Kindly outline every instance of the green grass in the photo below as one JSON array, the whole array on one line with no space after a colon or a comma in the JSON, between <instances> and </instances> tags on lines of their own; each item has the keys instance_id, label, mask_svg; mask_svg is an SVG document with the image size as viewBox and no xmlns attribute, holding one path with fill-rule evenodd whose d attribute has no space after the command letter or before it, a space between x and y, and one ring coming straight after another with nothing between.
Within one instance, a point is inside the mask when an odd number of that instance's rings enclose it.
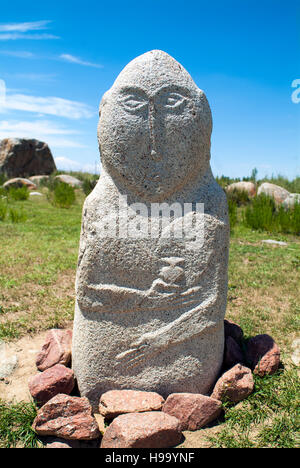
<instances>
[{"instance_id":1,"label":"green grass","mask_svg":"<svg viewBox=\"0 0 300 468\"><path fill-rule=\"evenodd\" d=\"M222 448L264 448L268 447L277 448L293 448L299 446L299 438L297 438L300 428L299 410L300 398L299 378L296 369L280 370L272 376L259 377L255 375L255 392L237 406L233 407L224 405L225 417L225 421L222 428L216 436L209 436L208 438L213 447Z\"/></svg>"},{"instance_id":2,"label":"green grass","mask_svg":"<svg viewBox=\"0 0 300 468\"><path fill-rule=\"evenodd\" d=\"M0 222L5 220L7 215L7 205L6 201L3 201L0 197Z\"/></svg>"},{"instance_id":3,"label":"green grass","mask_svg":"<svg viewBox=\"0 0 300 468\"><path fill-rule=\"evenodd\" d=\"M9 208L15 210L20 210L20 204L27 219L21 223L13 224L9 218L0 223L1 248L0 253L0 305L6 313L0 315L0 337L8 340L28 333L32 333L55 326L62 326L72 320L74 304L74 279L77 260L80 230L82 205L84 197L81 191L77 193L77 202L67 210L52 206L45 197L34 198L20 202L10 201Z\"/></svg>"},{"instance_id":4,"label":"green grass","mask_svg":"<svg viewBox=\"0 0 300 468\"><path fill-rule=\"evenodd\" d=\"M12 223L21 223L26 221L27 217L27 216L23 209L21 207L20 209L16 208L9 208L9 217Z\"/></svg>"},{"instance_id":5,"label":"green grass","mask_svg":"<svg viewBox=\"0 0 300 468\"><path fill-rule=\"evenodd\" d=\"M8 197L14 200L18 201L27 200L29 197L29 191L27 187L25 186L23 186L18 188L14 187L10 187L8 191Z\"/></svg>"},{"instance_id":6,"label":"green grass","mask_svg":"<svg viewBox=\"0 0 300 468\"><path fill-rule=\"evenodd\" d=\"M230 226L230 230L233 231L234 227L237 223L238 219L237 206L231 199L228 199L228 209Z\"/></svg>"},{"instance_id":7,"label":"green grass","mask_svg":"<svg viewBox=\"0 0 300 468\"><path fill-rule=\"evenodd\" d=\"M37 409L33 403L26 403L8 404L1 400L0 401L0 448L15 448L13 447L22 448L34 448L43 447L37 435L31 427L33 421L37 413Z\"/></svg>"}]
</instances>

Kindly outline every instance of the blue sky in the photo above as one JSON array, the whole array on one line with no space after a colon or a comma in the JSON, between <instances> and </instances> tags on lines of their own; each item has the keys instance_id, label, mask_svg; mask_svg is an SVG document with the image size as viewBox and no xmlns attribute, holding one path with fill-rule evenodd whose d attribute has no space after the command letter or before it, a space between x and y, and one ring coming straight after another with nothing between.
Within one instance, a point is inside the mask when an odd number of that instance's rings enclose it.
<instances>
[{"instance_id":1,"label":"blue sky","mask_svg":"<svg viewBox=\"0 0 300 468\"><path fill-rule=\"evenodd\" d=\"M59 168L94 171L99 159L96 134L99 101L104 92L110 87L120 71L131 59L151 49L162 49L176 58L191 74L198 86L205 91L212 109L214 125L212 140L212 167L215 175L224 174L233 177L247 176L255 166L260 177L280 173L291 178L300 174L300 101L300 73L300 0L249 0L203 1L199 0L171 1L160 0L136 1L57 1L39 2L14 0L13 2L1 2L0 31L0 78L6 87L6 102L0 109L0 137L33 137L48 141Z\"/></svg>"}]
</instances>

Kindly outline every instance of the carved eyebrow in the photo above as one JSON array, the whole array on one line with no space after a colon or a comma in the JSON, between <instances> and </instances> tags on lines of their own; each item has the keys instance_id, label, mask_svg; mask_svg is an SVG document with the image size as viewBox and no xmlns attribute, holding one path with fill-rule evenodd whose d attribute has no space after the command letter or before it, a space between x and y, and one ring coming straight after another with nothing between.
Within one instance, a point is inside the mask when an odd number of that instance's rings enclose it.
<instances>
[{"instance_id":1,"label":"carved eyebrow","mask_svg":"<svg viewBox=\"0 0 300 468\"><path fill-rule=\"evenodd\" d=\"M120 89L120 93L124 95L127 94L136 94L141 95L146 99L147 99L147 95L145 91L143 89L136 86L126 86Z\"/></svg>"},{"instance_id":2,"label":"carved eyebrow","mask_svg":"<svg viewBox=\"0 0 300 468\"><path fill-rule=\"evenodd\" d=\"M155 92L155 95L162 94L167 92L172 93L178 93L186 97L191 97L191 91L187 88L183 86L179 85L173 84L172 85L168 85L164 86Z\"/></svg>"}]
</instances>

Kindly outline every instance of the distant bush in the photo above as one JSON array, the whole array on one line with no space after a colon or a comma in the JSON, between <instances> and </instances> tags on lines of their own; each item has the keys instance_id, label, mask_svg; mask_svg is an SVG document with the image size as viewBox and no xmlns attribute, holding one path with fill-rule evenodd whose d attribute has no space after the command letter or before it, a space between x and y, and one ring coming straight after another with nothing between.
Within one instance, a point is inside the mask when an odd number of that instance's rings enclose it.
<instances>
[{"instance_id":1,"label":"distant bush","mask_svg":"<svg viewBox=\"0 0 300 468\"><path fill-rule=\"evenodd\" d=\"M296 203L294 206L288 209L285 209L281 206L277 214L277 222L279 226L281 232L286 233L290 233L300 235L300 204Z\"/></svg>"},{"instance_id":2,"label":"distant bush","mask_svg":"<svg viewBox=\"0 0 300 468\"><path fill-rule=\"evenodd\" d=\"M2 173L0 173L0 186L4 184L8 179L6 175Z\"/></svg>"},{"instance_id":3,"label":"distant bush","mask_svg":"<svg viewBox=\"0 0 300 468\"><path fill-rule=\"evenodd\" d=\"M90 194L95 187L97 183L97 180L88 178L84 178L82 186L83 191L87 197Z\"/></svg>"},{"instance_id":4,"label":"distant bush","mask_svg":"<svg viewBox=\"0 0 300 468\"><path fill-rule=\"evenodd\" d=\"M26 221L27 217L27 216L21 208L21 210L16 208L10 208L9 211L9 216L12 223L18 223Z\"/></svg>"},{"instance_id":5,"label":"distant bush","mask_svg":"<svg viewBox=\"0 0 300 468\"><path fill-rule=\"evenodd\" d=\"M76 198L75 193L75 191L73 187L63 182L56 182L55 181L53 190L50 190L48 197L53 206L56 206L62 208L68 208L73 204L74 204Z\"/></svg>"},{"instance_id":6,"label":"distant bush","mask_svg":"<svg viewBox=\"0 0 300 468\"><path fill-rule=\"evenodd\" d=\"M246 205L250 200L248 193L244 190L233 189L233 190L226 192L227 197L228 201L230 200L236 204L237 206Z\"/></svg>"},{"instance_id":7,"label":"distant bush","mask_svg":"<svg viewBox=\"0 0 300 468\"><path fill-rule=\"evenodd\" d=\"M55 174L51 174L48 178L45 178L40 180L40 186L42 187L46 187L50 190L53 191L55 187L60 181L57 179L55 179Z\"/></svg>"},{"instance_id":8,"label":"distant bush","mask_svg":"<svg viewBox=\"0 0 300 468\"><path fill-rule=\"evenodd\" d=\"M230 224L230 228L232 231L237 222L237 206L235 202L233 200L229 199L228 200L229 220Z\"/></svg>"},{"instance_id":9,"label":"distant bush","mask_svg":"<svg viewBox=\"0 0 300 468\"><path fill-rule=\"evenodd\" d=\"M285 209L282 205L277 209L273 199L265 194L261 194L252 200L252 203L244 210L243 217L244 223L249 227L256 230L263 230L271 232L291 233L298 235L300 234L300 204L295 204L293 208Z\"/></svg>"},{"instance_id":10,"label":"distant bush","mask_svg":"<svg viewBox=\"0 0 300 468\"><path fill-rule=\"evenodd\" d=\"M247 226L257 230L261 230L272 231L274 228L274 216L276 209L274 200L270 197L262 193L260 196L254 197L251 204L246 209L244 213L244 222Z\"/></svg>"},{"instance_id":11,"label":"distant bush","mask_svg":"<svg viewBox=\"0 0 300 468\"><path fill-rule=\"evenodd\" d=\"M4 221L6 217L7 213L7 204L3 201L0 198L0 221Z\"/></svg>"},{"instance_id":12,"label":"distant bush","mask_svg":"<svg viewBox=\"0 0 300 468\"><path fill-rule=\"evenodd\" d=\"M9 198L10 198L17 201L27 200L29 197L29 191L27 187L25 186L24 186L20 188L11 187L9 188L8 193Z\"/></svg>"}]
</instances>

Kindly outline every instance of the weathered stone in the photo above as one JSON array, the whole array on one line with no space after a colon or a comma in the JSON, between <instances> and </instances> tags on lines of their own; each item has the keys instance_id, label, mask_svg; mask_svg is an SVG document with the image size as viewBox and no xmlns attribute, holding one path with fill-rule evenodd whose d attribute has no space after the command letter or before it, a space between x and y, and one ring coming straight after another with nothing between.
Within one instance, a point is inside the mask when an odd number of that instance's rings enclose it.
<instances>
[{"instance_id":1,"label":"weathered stone","mask_svg":"<svg viewBox=\"0 0 300 468\"><path fill-rule=\"evenodd\" d=\"M54 159L48 146L46 143L33 139L5 139L0 142L0 172L4 173L9 177L26 177L39 174L50 174L56 170Z\"/></svg>"},{"instance_id":2,"label":"weathered stone","mask_svg":"<svg viewBox=\"0 0 300 468\"><path fill-rule=\"evenodd\" d=\"M225 341L225 343L224 364L225 368L230 368L237 364L238 363L242 363L244 362L244 358L243 353L240 347L236 341L230 336L228 336Z\"/></svg>"},{"instance_id":3,"label":"weathered stone","mask_svg":"<svg viewBox=\"0 0 300 468\"><path fill-rule=\"evenodd\" d=\"M261 334L263 335L258 335L252 338L247 342L246 355L247 360L249 363L251 368L255 374L262 376L266 375L270 375L277 371L280 363L280 350L275 342L272 337L266 334Z\"/></svg>"},{"instance_id":4,"label":"weathered stone","mask_svg":"<svg viewBox=\"0 0 300 468\"><path fill-rule=\"evenodd\" d=\"M6 347L5 343L0 340L0 379L4 379L12 374L17 366L18 366L18 359L17 355L8 356L6 351Z\"/></svg>"},{"instance_id":5,"label":"weathered stone","mask_svg":"<svg viewBox=\"0 0 300 468\"><path fill-rule=\"evenodd\" d=\"M103 434L104 434L105 430L106 430L105 419L102 415L98 413L94 413L94 418L96 419L100 433Z\"/></svg>"},{"instance_id":6,"label":"weathered stone","mask_svg":"<svg viewBox=\"0 0 300 468\"><path fill-rule=\"evenodd\" d=\"M254 388L254 382L251 370L249 368L245 367L240 364L238 364L223 374L217 382L213 391L211 397L223 401L228 401L236 403L246 398L253 392Z\"/></svg>"},{"instance_id":7,"label":"weathered stone","mask_svg":"<svg viewBox=\"0 0 300 468\"><path fill-rule=\"evenodd\" d=\"M92 440L67 440L62 438L52 437L47 437L43 438L42 436L42 439L45 444L46 442L45 448L71 448L75 449L86 448L99 448L99 441L94 439Z\"/></svg>"},{"instance_id":8,"label":"weathered stone","mask_svg":"<svg viewBox=\"0 0 300 468\"><path fill-rule=\"evenodd\" d=\"M108 419L111 419L121 414L129 413L142 412L161 410L164 400L160 395L154 392L149 392L129 390L111 390L101 395L99 407L99 412Z\"/></svg>"},{"instance_id":9,"label":"weathered stone","mask_svg":"<svg viewBox=\"0 0 300 468\"><path fill-rule=\"evenodd\" d=\"M7 188L13 187L17 188L21 188L24 186L25 186L30 190L36 190L37 187L31 180L22 178L15 178L7 181L3 184L3 187L9 189Z\"/></svg>"},{"instance_id":10,"label":"weathered stone","mask_svg":"<svg viewBox=\"0 0 300 468\"><path fill-rule=\"evenodd\" d=\"M180 442L182 435L181 436L180 422L174 417L162 412L146 412L144 413L132 413L118 416L110 425L104 435L101 444L101 448L166 448L174 446Z\"/></svg>"},{"instance_id":11,"label":"weathered stone","mask_svg":"<svg viewBox=\"0 0 300 468\"><path fill-rule=\"evenodd\" d=\"M243 339L243 331L241 327L232 321L224 319L224 326L225 338L230 336L231 337L238 343L241 343Z\"/></svg>"},{"instance_id":12,"label":"weathered stone","mask_svg":"<svg viewBox=\"0 0 300 468\"><path fill-rule=\"evenodd\" d=\"M286 208L293 208L295 204L299 204L300 202L300 194L296 193L290 193L285 199L283 203L283 206Z\"/></svg>"},{"instance_id":13,"label":"weathered stone","mask_svg":"<svg viewBox=\"0 0 300 468\"><path fill-rule=\"evenodd\" d=\"M36 358L36 363L37 367L41 372L57 364L68 366L71 360L72 334L72 330L51 329L47 334L45 342L41 350Z\"/></svg>"},{"instance_id":14,"label":"weathered stone","mask_svg":"<svg viewBox=\"0 0 300 468\"><path fill-rule=\"evenodd\" d=\"M82 229L76 285L77 285L72 361L81 394L88 397L97 410L100 394L113 389L132 389L158 392L164 397L174 392L207 393L215 381L222 365L224 348L224 330L223 321L226 307L229 228L226 195L214 179L210 167L211 112L205 95L195 84L185 69L169 55L161 51L150 51L128 64L102 99L98 134L103 168L100 179L92 193L86 199L83 211ZM196 203L204 203L204 214ZM159 229L160 219L165 224ZM158 208L164 211L160 217ZM171 235L174 227L176 235Z\"/></svg>"},{"instance_id":15,"label":"weathered stone","mask_svg":"<svg viewBox=\"0 0 300 468\"><path fill-rule=\"evenodd\" d=\"M252 182L246 181L243 181L239 182L233 183L226 187L226 191L229 192L231 192L235 190L239 191L243 191L247 193L249 197L252 197L256 195L256 187L254 183Z\"/></svg>"},{"instance_id":16,"label":"weathered stone","mask_svg":"<svg viewBox=\"0 0 300 468\"><path fill-rule=\"evenodd\" d=\"M293 351L292 356L291 354L291 359L294 365L299 366L300 364L300 338L296 338L292 343L291 347Z\"/></svg>"},{"instance_id":17,"label":"weathered stone","mask_svg":"<svg viewBox=\"0 0 300 468\"><path fill-rule=\"evenodd\" d=\"M43 194L39 192L30 192L29 196L30 195L32 197L38 197L43 196Z\"/></svg>"},{"instance_id":18,"label":"weathered stone","mask_svg":"<svg viewBox=\"0 0 300 468\"><path fill-rule=\"evenodd\" d=\"M43 182L48 180L49 178L49 176L47 175L36 175L29 178L32 182L33 182L38 186Z\"/></svg>"},{"instance_id":19,"label":"weathered stone","mask_svg":"<svg viewBox=\"0 0 300 468\"><path fill-rule=\"evenodd\" d=\"M65 448L69 449L73 448L70 443L71 442L66 441L62 439L63 440L59 440L52 442L48 443L46 446L46 448L52 449L55 448Z\"/></svg>"},{"instance_id":20,"label":"weathered stone","mask_svg":"<svg viewBox=\"0 0 300 468\"><path fill-rule=\"evenodd\" d=\"M222 409L222 402L210 397L199 394L181 393L177 393L169 395L164 405L162 411L177 418L181 423L181 430L195 431L215 420L221 413Z\"/></svg>"},{"instance_id":21,"label":"weathered stone","mask_svg":"<svg viewBox=\"0 0 300 468\"><path fill-rule=\"evenodd\" d=\"M58 175L54 178L56 179L71 186L75 188L79 188L82 186L82 182L78 179L73 176L72 176L65 174L60 174L62 175Z\"/></svg>"},{"instance_id":22,"label":"weathered stone","mask_svg":"<svg viewBox=\"0 0 300 468\"><path fill-rule=\"evenodd\" d=\"M32 396L39 404L45 403L52 398L57 395L61 393L66 394L70 394L73 389L75 384L73 371L60 364L56 364L56 365L48 369L41 373L39 373L32 377L29 381L29 389Z\"/></svg>"},{"instance_id":23,"label":"weathered stone","mask_svg":"<svg viewBox=\"0 0 300 468\"><path fill-rule=\"evenodd\" d=\"M268 240L263 240L260 242L272 245L287 246L288 244L286 242L273 240L271 239L266 239Z\"/></svg>"},{"instance_id":24,"label":"weathered stone","mask_svg":"<svg viewBox=\"0 0 300 468\"><path fill-rule=\"evenodd\" d=\"M275 202L279 204L283 203L285 199L289 196L290 193L285 189L282 187L269 183L265 182L267 183L264 183L258 188L257 195L259 195L263 193L273 198L274 198Z\"/></svg>"},{"instance_id":25,"label":"weathered stone","mask_svg":"<svg viewBox=\"0 0 300 468\"><path fill-rule=\"evenodd\" d=\"M33 424L33 428L39 435L61 437L64 439L77 440L90 440L100 437L98 425L92 414L92 409L87 399L78 397L72 397L63 394L59 394L46 403L38 412Z\"/></svg>"}]
</instances>

